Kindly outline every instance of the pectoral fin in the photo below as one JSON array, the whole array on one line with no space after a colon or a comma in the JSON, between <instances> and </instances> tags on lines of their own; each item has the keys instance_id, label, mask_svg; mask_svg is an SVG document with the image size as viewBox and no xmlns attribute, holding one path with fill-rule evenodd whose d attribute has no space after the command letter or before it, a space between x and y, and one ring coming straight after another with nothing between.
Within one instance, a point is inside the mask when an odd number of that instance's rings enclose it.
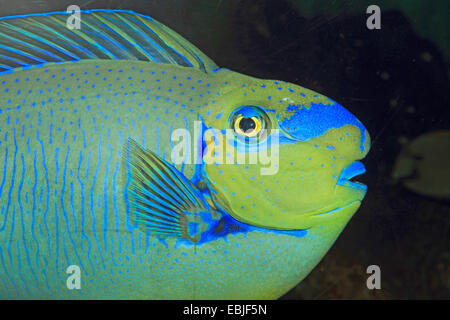
<instances>
[{"instance_id":1,"label":"pectoral fin","mask_svg":"<svg viewBox=\"0 0 450 320\"><path fill-rule=\"evenodd\" d=\"M200 239L203 230L201 214L209 211L209 207L199 190L180 172L173 166L150 151L144 149L133 140L129 139L127 145L126 160L127 174L129 183L127 188L129 201L132 215L136 218L138 225L151 234L183 238L196 242Z\"/></svg>"}]
</instances>

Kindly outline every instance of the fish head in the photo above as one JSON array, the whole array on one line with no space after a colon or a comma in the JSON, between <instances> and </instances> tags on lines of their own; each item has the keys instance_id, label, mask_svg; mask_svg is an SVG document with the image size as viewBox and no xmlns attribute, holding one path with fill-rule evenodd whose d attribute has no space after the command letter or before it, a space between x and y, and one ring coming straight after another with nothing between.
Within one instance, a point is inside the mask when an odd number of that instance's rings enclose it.
<instances>
[{"instance_id":1,"label":"fish head","mask_svg":"<svg viewBox=\"0 0 450 320\"><path fill-rule=\"evenodd\" d=\"M261 227L284 230L309 229L320 222L340 215L346 222L358 208L366 192L366 186L349 180L366 171L360 160L365 157L370 147L369 133L360 121L340 104L322 95L294 84L278 81L257 79L232 73L225 78L230 85L220 95L215 105L216 110L203 118L207 131L204 138L203 172L208 181L212 196L215 202L240 221Z\"/></svg>"}]
</instances>

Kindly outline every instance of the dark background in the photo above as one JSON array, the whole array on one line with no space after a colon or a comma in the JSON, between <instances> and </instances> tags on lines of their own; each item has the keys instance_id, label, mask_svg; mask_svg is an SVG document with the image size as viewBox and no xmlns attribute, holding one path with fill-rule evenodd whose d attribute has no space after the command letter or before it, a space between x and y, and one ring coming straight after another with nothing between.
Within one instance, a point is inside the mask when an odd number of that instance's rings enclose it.
<instances>
[{"instance_id":1,"label":"dark background","mask_svg":"<svg viewBox=\"0 0 450 320\"><path fill-rule=\"evenodd\" d=\"M55 0L0 0L0 16L65 10L72 3L84 9L104 8L115 9L128 9L152 16L186 37L221 66L252 76L289 81L319 92L339 102L356 115L366 126L371 134L373 146L365 161L367 172L360 180L368 185L368 193L360 208L324 259L302 283L285 295L281 299L450 299L450 252L449 248L450 202L419 196L392 182L390 176L395 159L404 141L412 139L423 133L440 129L450 130L450 91L448 79L450 68L450 2L446 0L426 0L406 1L380 0L375 3L359 0L269 0L265 1L239 0L139 0L132 1ZM382 9L382 30L368 30L366 26L366 7L376 3ZM373 264L381 266L381 290L368 290L366 286L366 267Z\"/></svg>"}]
</instances>

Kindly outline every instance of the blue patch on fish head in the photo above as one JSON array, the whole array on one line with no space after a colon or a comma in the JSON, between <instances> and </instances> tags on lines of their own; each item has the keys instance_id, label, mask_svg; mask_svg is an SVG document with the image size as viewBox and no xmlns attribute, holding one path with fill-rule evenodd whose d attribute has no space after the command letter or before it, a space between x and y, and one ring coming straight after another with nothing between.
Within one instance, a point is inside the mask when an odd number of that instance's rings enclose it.
<instances>
[{"instance_id":1,"label":"blue patch on fish head","mask_svg":"<svg viewBox=\"0 0 450 320\"><path fill-rule=\"evenodd\" d=\"M307 141L313 138L319 137L329 130L334 129L339 129L345 126L349 125L357 127L359 130L360 137L358 146L361 151L363 157L366 155L370 147L370 143L367 131L363 124L350 112L338 103L330 100L330 104L318 103L311 102L308 107L301 104L289 104L286 109L287 115L282 118L278 115L280 129L293 139L300 141Z\"/></svg>"}]
</instances>

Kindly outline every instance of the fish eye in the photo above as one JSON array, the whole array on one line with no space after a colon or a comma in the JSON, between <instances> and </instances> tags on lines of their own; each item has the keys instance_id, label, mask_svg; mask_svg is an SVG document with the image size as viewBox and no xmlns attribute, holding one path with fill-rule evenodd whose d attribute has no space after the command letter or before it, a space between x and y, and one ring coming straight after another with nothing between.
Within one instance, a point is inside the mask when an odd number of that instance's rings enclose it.
<instances>
[{"instance_id":1,"label":"fish eye","mask_svg":"<svg viewBox=\"0 0 450 320\"><path fill-rule=\"evenodd\" d=\"M270 128L270 120L266 113L260 108L256 106L243 106L234 111L230 118L230 125L234 132L237 137L252 141L256 139L260 140L266 136L267 132Z\"/></svg>"},{"instance_id":2,"label":"fish eye","mask_svg":"<svg viewBox=\"0 0 450 320\"><path fill-rule=\"evenodd\" d=\"M261 120L255 117L247 117L239 116L236 120L234 126L235 131L239 134L244 135L242 136L254 137L260 132L261 128Z\"/></svg>"}]
</instances>

